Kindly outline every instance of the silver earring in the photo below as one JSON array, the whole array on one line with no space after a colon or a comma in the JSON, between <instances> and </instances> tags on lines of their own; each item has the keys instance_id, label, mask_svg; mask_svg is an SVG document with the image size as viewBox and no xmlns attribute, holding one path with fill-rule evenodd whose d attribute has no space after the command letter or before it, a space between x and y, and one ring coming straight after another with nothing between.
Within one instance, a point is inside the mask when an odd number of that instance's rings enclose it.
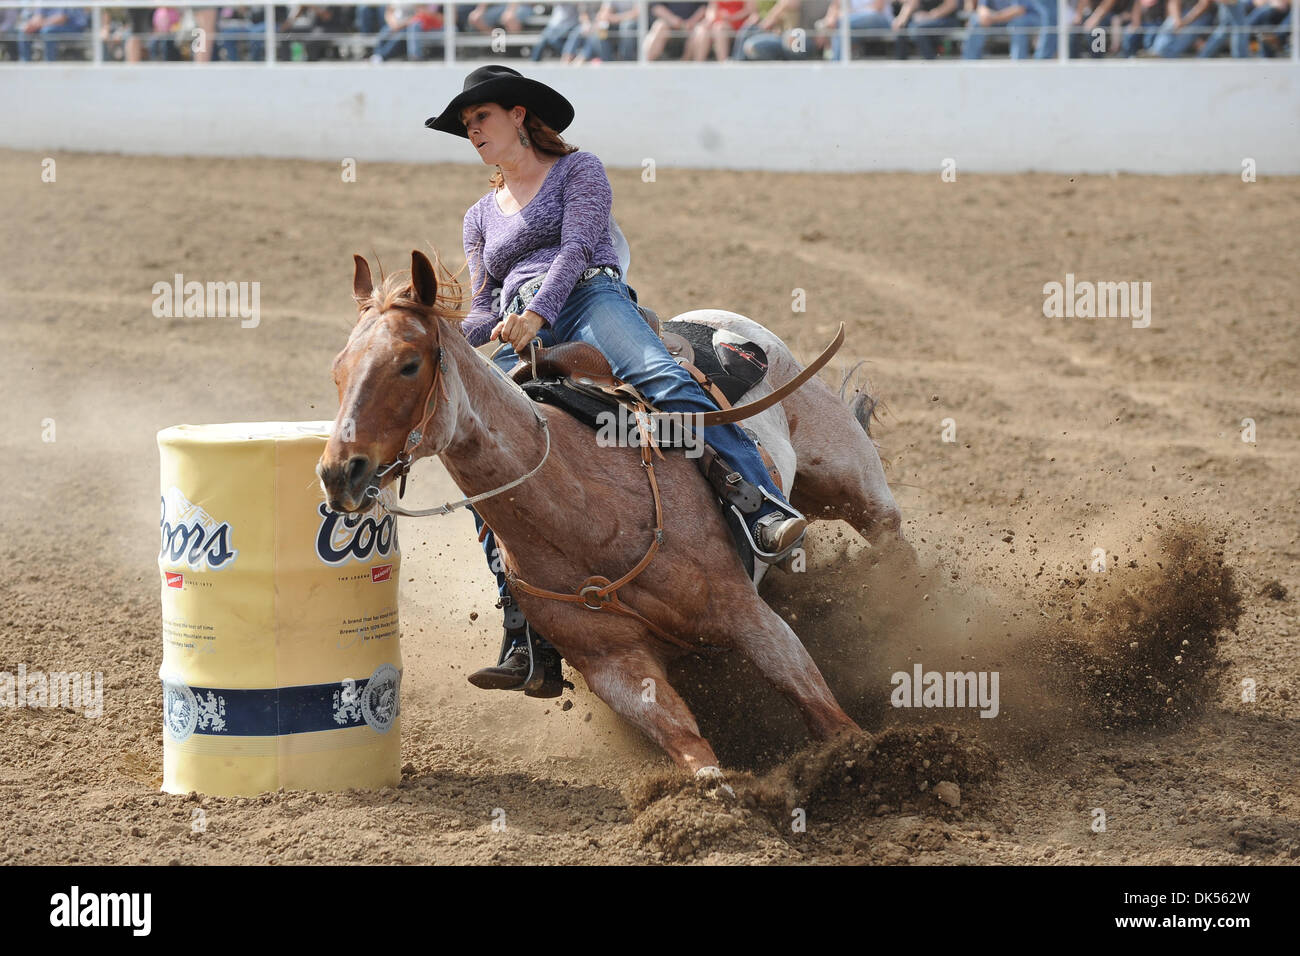
<instances>
[{"instance_id":1,"label":"silver earring","mask_svg":"<svg viewBox=\"0 0 1300 956\"><path fill-rule=\"evenodd\" d=\"M520 126L517 130L521 146L527 147L529 145L529 141L526 135Z\"/></svg>"}]
</instances>

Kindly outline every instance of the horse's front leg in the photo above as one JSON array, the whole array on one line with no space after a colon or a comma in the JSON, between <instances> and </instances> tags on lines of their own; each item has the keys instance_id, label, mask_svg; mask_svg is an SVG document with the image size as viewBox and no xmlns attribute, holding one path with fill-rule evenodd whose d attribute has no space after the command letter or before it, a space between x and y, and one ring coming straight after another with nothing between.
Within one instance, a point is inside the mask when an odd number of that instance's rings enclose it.
<instances>
[{"instance_id":1,"label":"horse's front leg","mask_svg":"<svg viewBox=\"0 0 1300 956\"><path fill-rule=\"evenodd\" d=\"M859 727L841 708L816 665L796 634L782 618L758 597L742 593L730 612L720 615L719 620L727 621L730 637L728 643L747 657L770 683L797 707L809 731L816 739L825 740L844 732L861 732Z\"/></svg>"},{"instance_id":2,"label":"horse's front leg","mask_svg":"<svg viewBox=\"0 0 1300 956\"><path fill-rule=\"evenodd\" d=\"M718 760L711 746L700 734L697 722L688 707L669 683L663 664L643 648L618 648L608 652L584 658L575 664L592 691L622 717L632 723L653 740L680 766L697 774L707 768L717 768Z\"/></svg>"}]
</instances>

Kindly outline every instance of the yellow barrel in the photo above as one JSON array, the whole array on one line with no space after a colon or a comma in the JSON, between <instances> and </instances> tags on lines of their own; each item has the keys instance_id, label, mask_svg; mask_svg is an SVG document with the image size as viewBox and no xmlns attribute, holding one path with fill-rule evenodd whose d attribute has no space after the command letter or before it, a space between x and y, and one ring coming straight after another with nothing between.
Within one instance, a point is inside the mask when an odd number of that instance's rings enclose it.
<instances>
[{"instance_id":1,"label":"yellow barrel","mask_svg":"<svg viewBox=\"0 0 1300 956\"><path fill-rule=\"evenodd\" d=\"M246 796L279 788L323 790L394 785L400 780L399 698L401 669L398 608L399 556L395 518L379 504L362 515L339 515L325 505L314 470L331 430L330 422L268 423L173 426L158 433L161 462L160 568L163 624L164 792Z\"/></svg>"}]
</instances>

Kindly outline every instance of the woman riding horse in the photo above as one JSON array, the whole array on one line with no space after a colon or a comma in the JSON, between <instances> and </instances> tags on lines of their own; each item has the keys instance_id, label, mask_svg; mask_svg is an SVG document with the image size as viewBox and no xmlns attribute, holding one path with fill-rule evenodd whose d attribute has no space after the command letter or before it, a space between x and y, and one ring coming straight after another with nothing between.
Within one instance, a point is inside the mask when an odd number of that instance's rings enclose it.
<instances>
[{"instance_id":1,"label":"woman riding horse","mask_svg":"<svg viewBox=\"0 0 1300 956\"><path fill-rule=\"evenodd\" d=\"M565 142L559 135L574 119L574 107L556 90L501 65L488 65L469 73L461 92L425 126L468 139L484 163L497 166L492 190L467 210L462 230L473 292L472 306L460 329L475 347L497 338L505 343L492 360L508 371L534 340L547 347L576 339L594 346L606 356L614 375L636 387L660 412L709 412L717 407L671 354L642 317L621 274L610 231L612 190L600 159ZM509 591L494 536L473 513L501 597L506 635L498 665L476 671L468 680L479 688L521 690L533 697L557 697L563 689L559 653L529 627ZM753 441L737 424L706 426L703 439L746 481L767 493L754 496L763 504L744 517L760 560L779 563L801 544L807 520L789 504L769 474Z\"/></svg>"}]
</instances>

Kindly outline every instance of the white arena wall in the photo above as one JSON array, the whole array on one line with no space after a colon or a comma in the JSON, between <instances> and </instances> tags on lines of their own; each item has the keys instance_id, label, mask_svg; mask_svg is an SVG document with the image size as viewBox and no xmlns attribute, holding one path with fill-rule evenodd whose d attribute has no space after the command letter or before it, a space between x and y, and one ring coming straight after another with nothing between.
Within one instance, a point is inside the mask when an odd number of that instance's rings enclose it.
<instances>
[{"instance_id":1,"label":"white arena wall","mask_svg":"<svg viewBox=\"0 0 1300 956\"><path fill-rule=\"evenodd\" d=\"M577 119L565 136L615 168L638 167L647 159L674 167L820 171L935 171L950 157L959 171L1012 172L1032 171L1241 174L1243 159L1254 159L1259 176L1300 173L1300 65L1289 62L1221 61L1020 62L917 62L726 64L611 64L575 68L510 60L522 71L561 90L575 103ZM348 156L361 161L476 162L467 143L423 128L423 120L444 106L478 62L453 64L286 64L6 65L0 68L0 146L41 152L98 151L138 154L293 157L337 162Z\"/></svg>"}]
</instances>

